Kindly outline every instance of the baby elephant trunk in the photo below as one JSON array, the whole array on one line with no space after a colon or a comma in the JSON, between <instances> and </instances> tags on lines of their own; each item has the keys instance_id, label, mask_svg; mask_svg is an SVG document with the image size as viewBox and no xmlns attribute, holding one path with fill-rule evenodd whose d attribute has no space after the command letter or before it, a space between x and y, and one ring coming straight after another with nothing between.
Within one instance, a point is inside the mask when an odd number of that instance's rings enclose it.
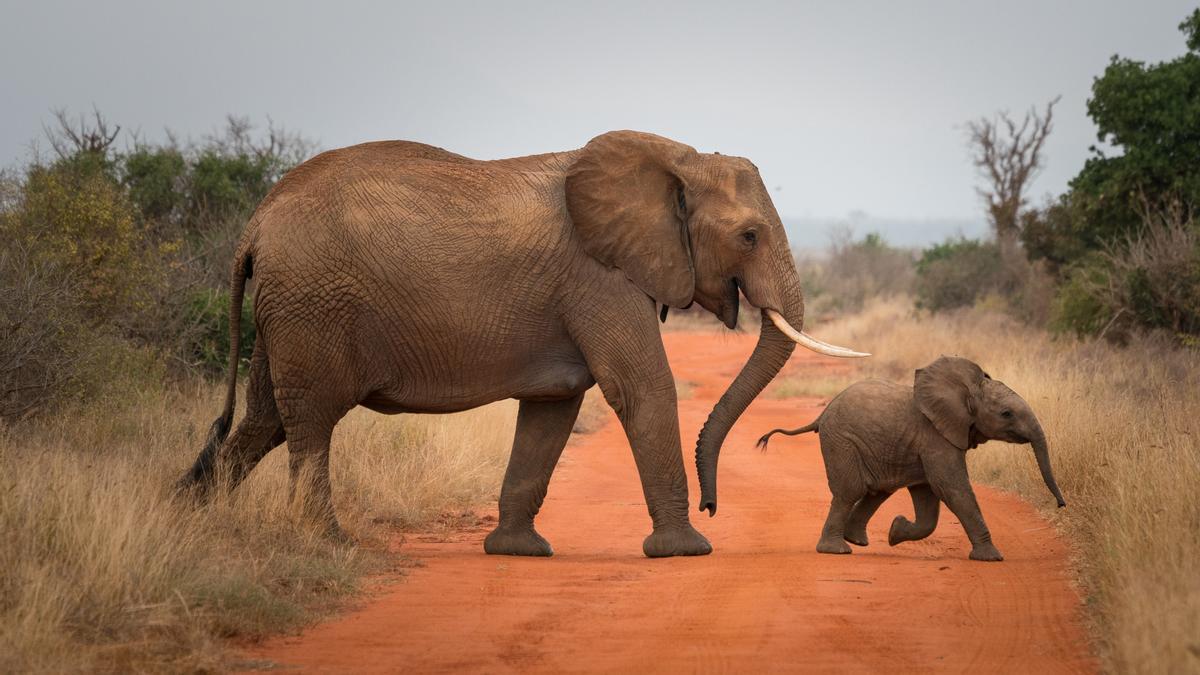
<instances>
[{"instance_id":1,"label":"baby elephant trunk","mask_svg":"<svg viewBox=\"0 0 1200 675\"><path fill-rule=\"evenodd\" d=\"M1058 487L1053 472L1049 456L1047 443L1044 433L1040 433L1040 428L1039 433L1031 443L1043 481L1057 501L1058 507L1064 507L1066 504Z\"/></svg>"}]
</instances>

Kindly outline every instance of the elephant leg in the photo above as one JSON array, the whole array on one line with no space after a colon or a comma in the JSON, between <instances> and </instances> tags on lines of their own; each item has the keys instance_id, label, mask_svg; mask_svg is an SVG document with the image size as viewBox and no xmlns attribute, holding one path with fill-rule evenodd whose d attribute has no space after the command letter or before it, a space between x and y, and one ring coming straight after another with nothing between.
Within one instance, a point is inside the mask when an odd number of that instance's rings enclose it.
<instances>
[{"instance_id":1,"label":"elephant leg","mask_svg":"<svg viewBox=\"0 0 1200 675\"><path fill-rule=\"evenodd\" d=\"M512 452L499 499L499 523L484 541L484 551L490 554L552 556L552 546L534 530L534 518L539 511L546 494L549 480L570 435L585 395L581 394L573 398L556 401L524 401L520 403Z\"/></svg>"},{"instance_id":2,"label":"elephant leg","mask_svg":"<svg viewBox=\"0 0 1200 675\"><path fill-rule=\"evenodd\" d=\"M707 539L693 528L688 517L688 491L680 444L678 414L673 378L666 389L624 395L617 409L632 448L647 505L653 524L653 531L643 542L643 553L650 558L686 555L708 555L712 549Z\"/></svg>"},{"instance_id":3,"label":"elephant leg","mask_svg":"<svg viewBox=\"0 0 1200 675\"><path fill-rule=\"evenodd\" d=\"M948 451L944 457L940 456L934 461L923 461L930 486L935 494L941 499L960 521L972 545L971 559L985 561L1000 561L1004 558L992 543L990 533L983 517L973 490L970 484L966 464L965 453L954 449L952 453Z\"/></svg>"},{"instance_id":4,"label":"elephant leg","mask_svg":"<svg viewBox=\"0 0 1200 675\"><path fill-rule=\"evenodd\" d=\"M869 542L866 530L866 525L880 507L893 493L889 492L873 492L866 495L860 499L854 507L845 526L844 539L849 542L861 546L867 546Z\"/></svg>"},{"instance_id":5,"label":"elephant leg","mask_svg":"<svg viewBox=\"0 0 1200 675\"><path fill-rule=\"evenodd\" d=\"M901 542L918 540L928 537L935 530L939 517L940 501L927 484L921 484L908 487L913 502L916 522L910 521L902 515L897 515L890 526L888 539L889 545L894 546Z\"/></svg>"},{"instance_id":6,"label":"elephant leg","mask_svg":"<svg viewBox=\"0 0 1200 675\"><path fill-rule=\"evenodd\" d=\"M859 501L860 495L847 496L839 494L834 494L828 515L822 530L822 534L817 546L817 551L822 553L839 554L848 554L852 552L844 540L846 524L855 506Z\"/></svg>"},{"instance_id":7,"label":"elephant leg","mask_svg":"<svg viewBox=\"0 0 1200 675\"><path fill-rule=\"evenodd\" d=\"M641 296L633 299L628 306L600 305L588 316L588 324L576 326L572 333L607 401L616 413L630 443L653 525L653 532L643 540L643 553L649 557L710 554L712 549L707 539L692 527L688 514L688 486L683 464L675 384L651 305Z\"/></svg>"},{"instance_id":8,"label":"elephant leg","mask_svg":"<svg viewBox=\"0 0 1200 675\"><path fill-rule=\"evenodd\" d=\"M206 495L214 485L220 485L230 491L236 488L265 455L285 440L284 429L275 400L268 358L261 340L256 342L249 368L246 392L247 406L245 415L233 432L224 442L205 449L181 483L181 487L193 490L199 496Z\"/></svg>"},{"instance_id":9,"label":"elephant leg","mask_svg":"<svg viewBox=\"0 0 1200 675\"><path fill-rule=\"evenodd\" d=\"M333 425L309 423L287 429L289 456L289 504L293 513L306 522L316 525L335 538L346 538L336 518L332 502L329 466L330 443Z\"/></svg>"}]
</instances>

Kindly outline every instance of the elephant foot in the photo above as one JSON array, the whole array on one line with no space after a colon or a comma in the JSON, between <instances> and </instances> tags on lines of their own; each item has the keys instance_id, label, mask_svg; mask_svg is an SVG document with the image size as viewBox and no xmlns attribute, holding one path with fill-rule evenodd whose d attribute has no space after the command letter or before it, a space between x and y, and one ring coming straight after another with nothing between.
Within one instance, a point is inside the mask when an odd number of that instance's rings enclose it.
<instances>
[{"instance_id":1,"label":"elephant foot","mask_svg":"<svg viewBox=\"0 0 1200 675\"><path fill-rule=\"evenodd\" d=\"M869 542L867 534L864 528L846 532L843 537L845 541L855 545L864 547L868 546Z\"/></svg>"},{"instance_id":2,"label":"elephant foot","mask_svg":"<svg viewBox=\"0 0 1200 675\"><path fill-rule=\"evenodd\" d=\"M484 544L485 553L493 555L511 555L548 557L554 554L548 541L535 531L530 524L526 527L511 527L499 526L486 537Z\"/></svg>"},{"instance_id":3,"label":"elephant foot","mask_svg":"<svg viewBox=\"0 0 1200 675\"><path fill-rule=\"evenodd\" d=\"M832 554L848 554L852 553L852 549L842 539L821 539L817 546L817 551L821 553Z\"/></svg>"},{"instance_id":4,"label":"elephant foot","mask_svg":"<svg viewBox=\"0 0 1200 675\"><path fill-rule=\"evenodd\" d=\"M678 556L687 556L706 555L712 553L712 547L708 540L690 525L679 528L658 527L643 541L643 551L646 556L652 558Z\"/></svg>"},{"instance_id":5,"label":"elephant foot","mask_svg":"<svg viewBox=\"0 0 1200 675\"><path fill-rule=\"evenodd\" d=\"M888 538L888 542L891 547L910 539L908 535L909 530L913 523L903 516L898 515L893 520L889 529Z\"/></svg>"},{"instance_id":6,"label":"elephant foot","mask_svg":"<svg viewBox=\"0 0 1200 675\"><path fill-rule=\"evenodd\" d=\"M974 545L969 557L971 560L986 561L1002 561L1003 557L999 551L990 542Z\"/></svg>"}]
</instances>

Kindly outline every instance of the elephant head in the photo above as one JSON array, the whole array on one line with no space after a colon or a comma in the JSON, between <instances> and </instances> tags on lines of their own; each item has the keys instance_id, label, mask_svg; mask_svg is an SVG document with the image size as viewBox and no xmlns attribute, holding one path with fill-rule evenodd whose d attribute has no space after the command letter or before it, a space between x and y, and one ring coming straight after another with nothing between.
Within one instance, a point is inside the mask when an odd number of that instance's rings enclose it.
<instances>
[{"instance_id":1,"label":"elephant head","mask_svg":"<svg viewBox=\"0 0 1200 675\"><path fill-rule=\"evenodd\" d=\"M993 379L976 364L964 358L942 356L931 364L915 372L914 395L919 409L943 437L961 450L966 450L990 439L1020 444L1031 444L1044 482L1057 501L1059 507L1066 506L1052 471L1045 434L1039 421L1029 405L1017 394L1001 382Z\"/></svg>"},{"instance_id":2,"label":"elephant head","mask_svg":"<svg viewBox=\"0 0 1200 675\"><path fill-rule=\"evenodd\" d=\"M713 409L698 438L696 456L701 492L700 509L716 513L716 465L723 439L746 407L780 370L797 344L831 356L867 356L817 340L802 332L805 301L784 228L755 165L743 158L698 152L692 147L651 134L620 130L595 137L581 151L566 175L566 204L585 251L605 264L622 270L631 281L664 307L684 308L696 301L731 328L736 327L740 293L764 314L759 341L748 362Z\"/></svg>"}]
</instances>

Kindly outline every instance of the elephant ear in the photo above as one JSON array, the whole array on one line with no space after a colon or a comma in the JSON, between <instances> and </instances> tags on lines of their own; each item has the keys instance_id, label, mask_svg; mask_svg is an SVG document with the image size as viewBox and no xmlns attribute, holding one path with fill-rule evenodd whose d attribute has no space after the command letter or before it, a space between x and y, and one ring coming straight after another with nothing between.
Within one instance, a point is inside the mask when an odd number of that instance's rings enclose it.
<instances>
[{"instance_id":1,"label":"elephant ear","mask_svg":"<svg viewBox=\"0 0 1200 675\"><path fill-rule=\"evenodd\" d=\"M686 200L682 197L687 186L687 175L699 158L694 148L651 134L629 131L615 131L596 137L581 150L577 160L567 171L565 188L567 208L585 250L605 265L621 269L632 282L658 302L678 308L688 305L694 296L695 277L686 222Z\"/></svg>"},{"instance_id":2,"label":"elephant ear","mask_svg":"<svg viewBox=\"0 0 1200 675\"><path fill-rule=\"evenodd\" d=\"M980 367L971 361L962 358L942 356L931 364L915 371L914 394L919 409L943 437L960 449L965 450L971 447L971 428L974 421L975 405L981 383L988 377Z\"/></svg>"}]
</instances>

